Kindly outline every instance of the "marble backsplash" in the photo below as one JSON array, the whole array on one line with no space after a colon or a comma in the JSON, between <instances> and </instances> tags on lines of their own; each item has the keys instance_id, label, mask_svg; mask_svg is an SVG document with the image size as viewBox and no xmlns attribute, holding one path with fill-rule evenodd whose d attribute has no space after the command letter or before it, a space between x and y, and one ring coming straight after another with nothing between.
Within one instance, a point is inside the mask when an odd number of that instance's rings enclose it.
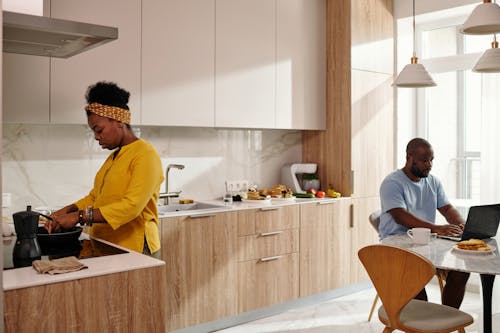
<instances>
[{"instance_id":1,"label":"marble backsplash","mask_svg":"<svg viewBox=\"0 0 500 333\"><path fill-rule=\"evenodd\" d=\"M280 182L280 171L283 164L301 161L301 132L286 130L264 130L158 127L138 127L133 129L142 138L153 144L160 155L164 168L169 164L185 164L184 170L171 169L170 174L169 191L182 190L181 197L197 200L211 200L221 197L225 191L225 180L237 180L246 179L260 187L270 187ZM57 207L68 204L87 194L91 187L95 174L110 152L101 149L88 127L83 125L18 125L4 124L2 143L2 193L11 193L12 201L11 207L3 209L3 215L7 216L16 211L25 209L25 205ZM162 183L161 192L166 187Z\"/></svg>"}]
</instances>

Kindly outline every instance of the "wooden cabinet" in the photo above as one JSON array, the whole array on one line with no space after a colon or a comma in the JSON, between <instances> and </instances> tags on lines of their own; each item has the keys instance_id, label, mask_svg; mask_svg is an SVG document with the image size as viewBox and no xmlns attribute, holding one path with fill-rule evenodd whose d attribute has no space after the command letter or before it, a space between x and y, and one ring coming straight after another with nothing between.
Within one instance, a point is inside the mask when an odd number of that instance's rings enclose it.
<instances>
[{"instance_id":1,"label":"wooden cabinet","mask_svg":"<svg viewBox=\"0 0 500 333\"><path fill-rule=\"evenodd\" d=\"M163 266L159 266L63 282L3 291L4 305L3 310L5 332L27 333L38 332L64 333L71 332L77 333L92 332L146 332L165 333L165 293L166 287Z\"/></svg>"},{"instance_id":2,"label":"wooden cabinet","mask_svg":"<svg viewBox=\"0 0 500 333\"><path fill-rule=\"evenodd\" d=\"M307 129L325 129L326 112L326 0L277 0L276 83L276 128Z\"/></svg>"},{"instance_id":3,"label":"wooden cabinet","mask_svg":"<svg viewBox=\"0 0 500 333\"><path fill-rule=\"evenodd\" d=\"M88 86L102 80L115 82L132 94L129 102L132 118L132 124L140 124L141 72L140 63L141 49L141 2L133 0L112 0L108 1L92 0L85 1L71 0L51 0L51 17L118 27L119 35L118 39L67 59L51 59L50 74L50 123L79 124L86 124L87 120L83 108L85 104L85 93Z\"/></svg>"},{"instance_id":4,"label":"wooden cabinet","mask_svg":"<svg viewBox=\"0 0 500 333\"><path fill-rule=\"evenodd\" d=\"M299 297L299 205L279 207L268 207L252 210L238 211L238 312L244 312L288 301Z\"/></svg>"},{"instance_id":5,"label":"wooden cabinet","mask_svg":"<svg viewBox=\"0 0 500 333\"><path fill-rule=\"evenodd\" d=\"M142 2L142 125L153 125L214 127L214 93L215 49L215 0L150 0Z\"/></svg>"},{"instance_id":6,"label":"wooden cabinet","mask_svg":"<svg viewBox=\"0 0 500 333\"><path fill-rule=\"evenodd\" d=\"M49 105L49 58L15 54L3 53L3 69L2 73L3 81L3 104L2 106L4 123L23 123L48 124L50 120Z\"/></svg>"},{"instance_id":7,"label":"wooden cabinet","mask_svg":"<svg viewBox=\"0 0 500 333\"><path fill-rule=\"evenodd\" d=\"M346 286L350 281L350 270L352 257L350 253L350 211L351 199L341 199L339 200L322 203L301 204L300 243L300 296L302 297Z\"/></svg>"},{"instance_id":8,"label":"wooden cabinet","mask_svg":"<svg viewBox=\"0 0 500 333\"><path fill-rule=\"evenodd\" d=\"M276 40L276 1L262 0L216 0L216 19L215 100L215 127L271 128L275 127Z\"/></svg>"},{"instance_id":9,"label":"wooden cabinet","mask_svg":"<svg viewBox=\"0 0 500 333\"><path fill-rule=\"evenodd\" d=\"M237 313L237 262L235 258L237 239L237 212L232 212L212 214L175 217L161 219L161 259L166 261L166 280L167 290L166 295L167 309L166 324L169 331L227 317Z\"/></svg>"},{"instance_id":10,"label":"wooden cabinet","mask_svg":"<svg viewBox=\"0 0 500 333\"><path fill-rule=\"evenodd\" d=\"M350 283L357 283L368 280L369 278L364 268L358 258L357 252L364 246L375 244L379 242L378 234L369 221L368 217L373 212L380 209L380 201L379 197L372 197L370 198L352 198L352 224L350 229L351 241L350 260L351 264L350 271Z\"/></svg>"}]
</instances>

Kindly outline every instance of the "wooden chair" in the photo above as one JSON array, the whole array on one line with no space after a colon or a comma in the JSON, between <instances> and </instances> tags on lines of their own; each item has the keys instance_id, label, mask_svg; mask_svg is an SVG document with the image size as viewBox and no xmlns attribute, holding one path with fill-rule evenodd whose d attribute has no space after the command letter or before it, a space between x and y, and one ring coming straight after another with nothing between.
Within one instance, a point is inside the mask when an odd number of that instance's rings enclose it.
<instances>
[{"instance_id":1,"label":"wooden chair","mask_svg":"<svg viewBox=\"0 0 500 333\"><path fill-rule=\"evenodd\" d=\"M381 210L378 210L371 213L368 218L370 223L377 232L378 234L379 230L380 218L381 214ZM442 298L444 286L444 281L446 281L447 275L447 271L439 269L436 269L436 275L439 285L441 294L441 298ZM375 297L370 310L368 318L368 321L371 321L374 311L378 302L379 298L378 293Z\"/></svg>"},{"instance_id":2,"label":"wooden chair","mask_svg":"<svg viewBox=\"0 0 500 333\"><path fill-rule=\"evenodd\" d=\"M430 332L443 333L457 331L461 333L465 333L464 327L473 323L473 318L469 314L448 306L412 299L431 279L435 273L435 266L424 257L407 250L387 245L372 245L362 248L358 253L359 258L366 270L382 302L382 306L378 310L379 319L386 326L383 333L390 333L396 329L412 333Z\"/></svg>"}]
</instances>

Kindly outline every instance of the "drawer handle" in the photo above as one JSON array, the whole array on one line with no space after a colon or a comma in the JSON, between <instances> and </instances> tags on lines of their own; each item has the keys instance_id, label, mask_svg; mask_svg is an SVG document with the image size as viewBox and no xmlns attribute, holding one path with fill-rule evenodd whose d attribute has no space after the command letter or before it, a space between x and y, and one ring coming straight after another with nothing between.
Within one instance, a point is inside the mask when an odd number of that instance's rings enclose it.
<instances>
[{"instance_id":1,"label":"drawer handle","mask_svg":"<svg viewBox=\"0 0 500 333\"><path fill-rule=\"evenodd\" d=\"M205 214L202 213L200 214L189 215L189 218L197 218L212 217L217 215L215 213L211 213Z\"/></svg>"},{"instance_id":2,"label":"drawer handle","mask_svg":"<svg viewBox=\"0 0 500 333\"><path fill-rule=\"evenodd\" d=\"M325 205L332 204L335 202L333 201L329 201L323 202L325 201L321 201L316 204L321 205Z\"/></svg>"},{"instance_id":3,"label":"drawer handle","mask_svg":"<svg viewBox=\"0 0 500 333\"><path fill-rule=\"evenodd\" d=\"M262 211L268 211L281 209L283 207L264 207L259 209Z\"/></svg>"},{"instance_id":4,"label":"drawer handle","mask_svg":"<svg viewBox=\"0 0 500 333\"><path fill-rule=\"evenodd\" d=\"M260 262L267 262L277 260L281 258L282 257L284 256L280 255L279 256L275 256L262 258L259 259Z\"/></svg>"},{"instance_id":5,"label":"drawer handle","mask_svg":"<svg viewBox=\"0 0 500 333\"><path fill-rule=\"evenodd\" d=\"M264 237L269 236L271 236L283 233L283 231L272 231L274 232L260 233L260 236Z\"/></svg>"}]
</instances>

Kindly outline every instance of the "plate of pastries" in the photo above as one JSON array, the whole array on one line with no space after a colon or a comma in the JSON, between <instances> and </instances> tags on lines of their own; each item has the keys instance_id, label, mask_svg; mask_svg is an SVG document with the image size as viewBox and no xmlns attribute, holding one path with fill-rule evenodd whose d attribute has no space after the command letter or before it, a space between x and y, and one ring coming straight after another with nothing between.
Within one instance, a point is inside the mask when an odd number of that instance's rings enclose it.
<instances>
[{"instance_id":1,"label":"plate of pastries","mask_svg":"<svg viewBox=\"0 0 500 333\"><path fill-rule=\"evenodd\" d=\"M472 238L472 239L461 241L454 245L453 249L458 252L478 254L487 254L491 253L495 251L495 247L487 244L482 240Z\"/></svg>"},{"instance_id":2,"label":"plate of pastries","mask_svg":"<svg viewBox=\"0 0 500 333\"><path fill-rule=\"evenodd\" d=\"M279 184L269 189L262 189L258 190L251 187L246 194L247 194L245 199L242 199L242 201L247 202L262 202L281 201L293 201L296 199L293 195L293 191L288 187L284 185Z\"/></svg>"}]
</instances>

